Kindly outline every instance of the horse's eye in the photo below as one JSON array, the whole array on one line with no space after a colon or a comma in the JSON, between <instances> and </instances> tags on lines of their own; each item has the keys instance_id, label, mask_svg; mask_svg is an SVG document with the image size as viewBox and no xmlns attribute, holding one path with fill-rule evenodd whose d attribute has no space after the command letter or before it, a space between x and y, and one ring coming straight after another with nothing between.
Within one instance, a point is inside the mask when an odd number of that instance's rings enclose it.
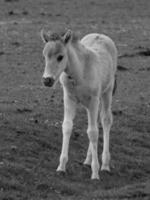
<instances>
[{"instance_id":1,"label":"horse's eye","mask_svg":"<svg viewBox=\"0 0 150 200\"><path fill-rule=\"evenodd\" d=\"M60 62L62 61L63 57L63 55L59 55L57 58L57 61Z\"/></svg>"}]
</instances>

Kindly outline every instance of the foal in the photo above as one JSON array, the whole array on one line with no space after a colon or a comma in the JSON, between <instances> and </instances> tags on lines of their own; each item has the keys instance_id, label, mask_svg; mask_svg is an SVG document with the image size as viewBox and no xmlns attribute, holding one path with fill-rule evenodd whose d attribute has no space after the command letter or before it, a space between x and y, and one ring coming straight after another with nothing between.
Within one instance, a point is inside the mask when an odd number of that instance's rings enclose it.
<instances>
[{"instance_id":1,"label":"foal","mask_svg":"<svg viewBox=\"0 0 150 200\"><path fill-rule=\"evenodd\" d=\"M97 151L98 151L98 117L99 112L103 129L103 142L102 163L101 170L110 170L109 164L110 160L109 145L109 134L112 123L112 114L111 109L113 88L115 83L115 76L117 64L117 50L113 41L107 36L95 33L86 35L82 40L79 40L72 31L68 30L63 36L57 33L47 33L43 31L41 33L42 38L45 43L43 54L45 58L45 68L43 76L43 81L45 86L53 87L59 79L63 87L64 99L64 118L62 126L63 138L62 148L60 158L60 162L57 171L66 171L66 164L68 160L68 154L69 142L73 125L73 120L75 116L77 103L81 103L87 111L88 119L88 127L87 132L89 140L89 145L86 158L83 164L91 165L92 173L91 179L99 179L99 164Z\"/></svg>"}]
</instances>

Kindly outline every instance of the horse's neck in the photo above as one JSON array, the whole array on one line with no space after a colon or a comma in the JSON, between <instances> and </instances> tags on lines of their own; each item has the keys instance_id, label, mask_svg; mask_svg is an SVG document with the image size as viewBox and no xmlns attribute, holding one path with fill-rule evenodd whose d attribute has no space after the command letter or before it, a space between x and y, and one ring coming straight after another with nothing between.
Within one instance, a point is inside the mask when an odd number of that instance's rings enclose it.
<instances>
[{"instance_id":1,"label":"horse's neck","mask_svg":"<svg viewBox=\"0 0 150 200\"><path fill-rule=\"evenodd\" d=\"M67 74L77 81L78 82L82 82L83 76L84 78L83 72L84 74L85 60L87 58L85 58L81 48L80 44L75 44L74 46L70 44L69 46L68 44L68 59L67 70Z\"/></svg>"}]
</instances>

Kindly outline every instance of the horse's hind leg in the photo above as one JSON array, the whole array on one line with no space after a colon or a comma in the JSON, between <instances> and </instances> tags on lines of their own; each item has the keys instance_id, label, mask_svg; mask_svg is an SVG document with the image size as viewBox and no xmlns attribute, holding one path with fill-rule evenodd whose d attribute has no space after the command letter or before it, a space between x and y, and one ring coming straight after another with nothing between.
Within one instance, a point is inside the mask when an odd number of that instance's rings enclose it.
<instances>
[{"instance_id":1,"label":"horse's hind leg","mask_svg":"<svg viewBox=\"0 0 150 200\"><path fill-rule=\"evenodd\" d=\"M76 103L69 98L66 92L64 92L64 118L62 128L63 136L62 151L61 149L60 161L59 165L57 169L57 171L65 171L66 169L66 164L68 160L68 153L70 137L72 132L73 122L74 116L75 118L76 107Z\"/></svg>"},{"instance_id":2,"label":"horse's hind leg","mask_svg":"<svg viewBox=\"0 0 150 200\"><path fill-rule=\"evenodd\" d=\"M112 115L111 109L112 97L112 89L109 89L108 91L104 93L101 99L101 111L100 113L101 121L103 129L103 144L102 161L102 165L101 170L105 170L110 171L109 163L110 161L109 143L109 138L110 130L112 123L113 120Z\"/></svg>"},{"instance_id":3,"label":"horse's hind leg","mask_svg":"<svg viewBox=\"0 0 150 200\"><path fill-rule=\"evenodd\" d=\"M86 158L84 162L85 165L91 165L92 159L92 157L91 146L89 142L88 151L87 149L87 154Z\"/></svg>"},{"instance_id":4,"label":"horse's hind leg","mask_svg":"<svg viewBox=\"0 0 150 200\"><path fill-rule=\"evenodd\" d=\"M92 179L99 179L99 164L97 150L98 152L98 130L97 121L99 106L99 99L97 98L93 98L90 104L89 108L87 108L88 120L88 127L87 132L90 144L89 145L89 151L88 149L89 154L87 158L87 160L90 159L89 162L91 162L92 174Z\"/></svg>"}]
</instances>

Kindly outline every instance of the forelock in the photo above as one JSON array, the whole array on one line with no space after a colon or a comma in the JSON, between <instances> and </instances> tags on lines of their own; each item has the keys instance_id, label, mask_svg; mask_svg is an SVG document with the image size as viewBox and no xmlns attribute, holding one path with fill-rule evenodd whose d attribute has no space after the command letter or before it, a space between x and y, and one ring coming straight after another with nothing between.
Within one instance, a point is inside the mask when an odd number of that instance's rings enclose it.
<instances>
[{"instance_id":1,"label":"forelock","mask_svg":"<svg viewBox=\"0 0 150 200\"><path fill-rule=\"evenodd\" d=\"M54 40L56 41L52 40L50 41L46 44L44 49L43 52L44 55L55 55L61 52L62 52L63 48L63 47L62 43L58 40Z\"/></svg>"},{"instance_id":2,"label":"forelock","mask_svg":"<svg viewBox=\"0 0 150 200\"><path fill-rule=\"evenodd\" d=\"M59 33L54 32L49 35L49 39L53 41L61 40L61 37Z\"/></svg>"},{"instance_id":3,"label":"forelock","mask_svg":"<svg viewBox=\"0 0 150 200\"><path fill-rule=\"evenodd\" d=\"M49 40L54 41L62 41L63 36L66 34L66 31L62 30L64 31L52 32L49 34ZM79 38L78 39L78 34L77 34L73 32L72 35L72 42L76 42Z\"/></svg>"}]
</instances>

